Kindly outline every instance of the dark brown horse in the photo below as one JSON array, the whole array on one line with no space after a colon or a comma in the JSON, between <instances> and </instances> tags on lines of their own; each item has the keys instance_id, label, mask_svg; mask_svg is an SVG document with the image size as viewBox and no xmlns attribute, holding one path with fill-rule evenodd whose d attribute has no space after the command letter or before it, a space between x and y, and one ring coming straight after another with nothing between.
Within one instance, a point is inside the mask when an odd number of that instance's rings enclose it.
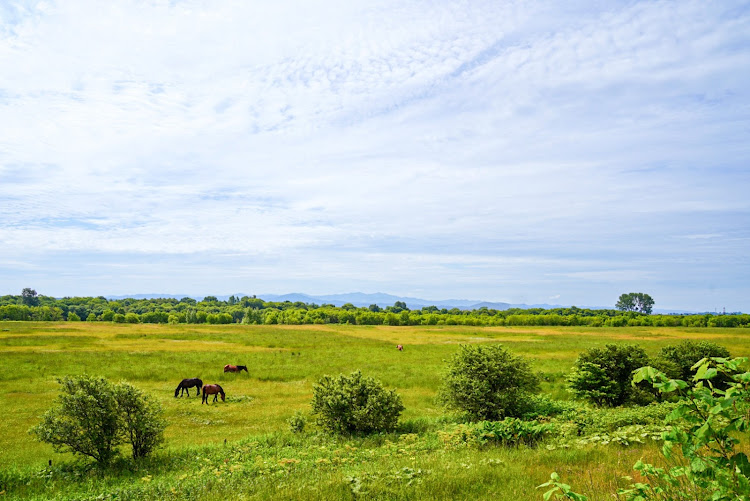
<instances>
[{"instance_id":1,"label":"dark brown horse","mask_svg":"<svg viewBox=\"0 0 750 501\"><path fill-rule=\"evenodd\" d=\"M222 401L225 401L225 393L220 385L216 384L209 384L203 386L203 391L202 404L204 403L208 404L208 395L214 394L213 402L217 402L217 398L220 393Z\"/></svg>"},{"instance_id":2,"label":"dark brown horse","mask_svg":"<svg viewBox=\"0 0 750 501\"><path fill-rule=\"evenodd\" d=\"M181 396L185 392L190 395L189 388L197 387L197 392L196 396L200 395L203 384L202 380L198 378L188 378L181 381L175 391L175 397Z\"/></svg>"},{"instance_id":3,"label":"dark brown horse","mask_svg":"<svg viewBox=\"0 0 750 501\"><path fill-rule=\"evenodd\" d=\"M229 372L238 373L242 371L248 372L248 370L246 366L242 365L236 365L238 366L226 364L223 369L225 373Z\"/></svg>"}]
</instances>

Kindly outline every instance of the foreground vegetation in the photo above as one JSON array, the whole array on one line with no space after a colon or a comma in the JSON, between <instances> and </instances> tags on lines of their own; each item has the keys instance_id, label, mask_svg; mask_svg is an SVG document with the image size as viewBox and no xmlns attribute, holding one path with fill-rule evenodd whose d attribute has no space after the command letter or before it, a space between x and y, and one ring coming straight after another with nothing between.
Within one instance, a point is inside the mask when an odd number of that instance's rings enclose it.
<instances>
[{"instance_id":1,"label":"foreground vegetation","mask_svg":"<svg viewBox=\"0 0 750 501\"><path fill-rule=\"evenodd\" d=\"M548 480L551 470L577 482L576 489L589 494L589 499L610 499L613 492L629 484L620 477L632 474L632 465L640 458L659 464L659 438L664 430L663 419L674 404L669 402L640 408L598 409L570 400L566 380L580 352L610 343L637 343L651 356L681 340L709 340L727 347L734 355L747 355L746 329L585 328L419 327L320 325L308 326L115 324L102 322L62 323L0 322L0 408L8 409L0 426L0 489L10 498L127 499L211 499L221 496L236 499L402 498L407 499L541 499L534 487ZM139 462L121 460L101 471L64 455L54 455L49 447L26 433L52 404L60 388L54 377L84 373L127 381L156 398L165 410L167 448ZM447 361L457 353L461 344L480 345L498 343L527 358L532 370L540 376L543 395L536 408L546 408L545 417L522 434L533 439L513 443L514 430L491 423L466 423L458 416L449 415L435 402ZM288 420L296 414L309 412L314 383L326 374L350 373L358 369L400 394L405 408L399 425L393 432L364 436L335 437L309 426L300 434L289 431ZM199 397L174 398L174 388L182 378L198 376L207 383L220 382L227 392L226 404L201 405ZM250 368L250 374L223 374L225 363L242 363ZM395 344L404 344L404 352L397 352ZM740 447L748 447L746 434Z\"/></svg>"}]
</instances>

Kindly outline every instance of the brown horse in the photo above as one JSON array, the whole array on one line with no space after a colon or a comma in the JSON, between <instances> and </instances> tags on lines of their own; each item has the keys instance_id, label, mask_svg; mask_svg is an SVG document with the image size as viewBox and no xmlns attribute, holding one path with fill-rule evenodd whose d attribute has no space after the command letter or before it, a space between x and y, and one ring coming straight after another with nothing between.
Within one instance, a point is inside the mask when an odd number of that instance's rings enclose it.
<instances>
[{"instance_id":1,"label":"brown horse","mask_svg":"<svg viewBox=\"0 0 750 501\"><path fill-rule=\"evenodd\" d=\"M220 385L216 384L209 384L203 386L203 391L202 404L204 403L208 404L208 395L214 394L213 402L217 402L217 398L220 393L222 401L225 401L225 393Z\"/></svg>"},{"instance_id":2,"label":"brown horse","mask_svg":"<svg viewBox=\"0 0 750 501\"><path fill-rule=\"evenodd\" d=\"M225 373L229 372L238 373L242 371L248 372L248 370L246 366L242 365L237 365L237 366L226 364L223 369Z\"/></svg>"}]
</instances>

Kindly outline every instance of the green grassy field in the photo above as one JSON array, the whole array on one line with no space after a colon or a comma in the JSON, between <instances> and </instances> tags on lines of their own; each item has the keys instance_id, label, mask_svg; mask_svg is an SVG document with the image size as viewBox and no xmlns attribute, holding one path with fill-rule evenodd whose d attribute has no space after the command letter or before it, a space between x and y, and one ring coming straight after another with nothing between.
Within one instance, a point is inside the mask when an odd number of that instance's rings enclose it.
<instances>
[{"instance_id":1,"label":"green grassy field","mask_svg":"<svg viewBox=\"0 0 750 501\"><path fill-rule=\"evenodd\" d=\"M545 481L552 469L570 477L605 500L640 455L655 456L656 447L620 449L562 450L449 449L437 443L434 434L411 439L405 434L369 439L304 438L289 434L286 420L298 410L308 411L314 382L324 374L348 373L358 369L399 392L406 408L401 421L426 430L447 418L434 400L446 362L462 343L500 343L530 360L533 368L544 375L543 391L555 399L568 399L564 378L580 351L611 342L637 343L653 355L663 346L685 339L708 340L725 346L736 356L750 354L747 329L519 327L428 327L183 325L0 322L0 465L5 472L39 472L51 458L57 464L72 458L53 453L49 445L37 442L26 432L52 404L58 392L55 376L86 373L130 382L161 401L168 421L166 449L150 467L103 478L87 479L76 490L60 481L54 491L23 490L6 494L24 497L95 497L96 493L117 491L123 484L142 486L143 497L206 499L239 488L242 497L261 499L268 496L287 499L347 497L368 493L370 497L419 499L542 498L533 487ZM206 383L221 383L227 394L227 402L205 406L197 396L174 398L174 389L182 378L199 377ZM226 363L248 365L249 374L223 374ZM254 472L269 470L242 483L238 470L246 471L251 463ZM198 483L205 470L194 458L202 456L212 473ZM396 351L396 344L404 344L404 352ZM221 459L223 453L235 459Z\"/></svg>"}]
</instances>

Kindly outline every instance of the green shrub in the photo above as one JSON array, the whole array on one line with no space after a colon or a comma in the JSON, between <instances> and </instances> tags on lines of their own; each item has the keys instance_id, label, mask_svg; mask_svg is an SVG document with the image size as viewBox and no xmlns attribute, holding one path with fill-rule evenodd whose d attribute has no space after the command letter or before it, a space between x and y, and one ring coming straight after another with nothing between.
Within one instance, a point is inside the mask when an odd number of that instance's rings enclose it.
<instances>
[{"instance_id":1,"label":"green shrub","mask_svg":"<svg viewBox=\"0 0 750 501\"><path fill-rule=\"evenodd\" d=\"M474 421L483 420L495 421L508 417L519 417L533 408L532 393L538 390L538 381L527 361L523 358L512 354L500 345L463 345L449 363L438 398L446 408L464 412L469 419Z\"/></svg>"},{"instance_id":2,"label":"green shrub","mask_svg":"<svg viewBox=\"0 0 750 501\"><path fill-rule=\"evenodd\" d=\"M645 398L645 392L639 392L631 384L632 374L636 369L649 365L649 359L644 350L636 345L621 345L609 344L602 348L594 348L580 354L574 365L574 369L568 378L569 387L576 397L587 400L597 405L618 406L630 402L640 403L638 397Z\"/></svg>"},{"instance_id":3,"label":"green shrub","mask_svg":"<svg viewBox=\"0 0 750 501\"><path fill-rule=\"evenodd\" d=\"M705 358L715 357L730 358L730 353L727 348L707 341L701 341L697 342L689 341L685 341L679 344L667 346L661 349L657 358L661 363L653 365L671 378L681 379L689 383L694 372L692 368L695 364Z\"/></svg>"},{"instance_id":4,"label":"green shrub","mask_svg":"<svg viewBox=\"0 0 750 501\"><path fill-rule=\"evenodd\" d=\"M58 398L58 404L43 415L41 423L30 430L41 441L51 444L56 452L67 452L92 458L98 463L104 465L109 464L116 454L116 447L120 441L120 422L114 386L104 378L83 375L58 378L62 393Z\"/></svg>"},{"instance_id":5,"label":"green shrub","mask_svg":"<svg viewBox=\"0 0 750 501\"><path fill-rule=\"evenodd\" d=\"M305 429L307 422L307 418L303 412L297 411L293 416L288 419L288 424L292 433L303 433Z\"/></svg>"},{"instance_id":6,"label":"green shrub","mask_svg":"<svg viewBox=\"0 0 750 501\"><path fill-rule=\"evenodd\" d=\"M369 377L363 377L359 370L347 376L342 374L337 377L326 375L319 379L313 386L312 414L316 416L318 424L328 431L340 433L391 431L397 426L399 417L404 408L400 397L394 390L386 390L379 381Z\"/></svg>"},{"instance_id":7,"label":"green shrub","mask_svg":"<svg viewBox=\"0 0 750 501\"><path fill-rule=\"evenodd\" d=\"M41 441L51 444L56 452L67 452L91 458L101 465L108 465L117 455L117 446L126 442L131 443L133 458L145 457L163 442L163 433L166 423L161 417L161 407L136 388L126 383L114 385L104 378L83 375L58 378L62 392L58 399L58 403L44 414L41 423L29 431Z\"/></svg>"},{"instance_id":8,"label":"green shrub","mask_svg":"<svg viewBox=\"0 0 750 501\"><path fill-rule=\"evenodd\" d=\"M164 441L163 433L167 423L162 417L162 406L139 389L124 381L115 386L115 392L120 418L120 425L126 441L132 445L132 455L134 459L147 456Z\"/></svg>"}]
</instances>

